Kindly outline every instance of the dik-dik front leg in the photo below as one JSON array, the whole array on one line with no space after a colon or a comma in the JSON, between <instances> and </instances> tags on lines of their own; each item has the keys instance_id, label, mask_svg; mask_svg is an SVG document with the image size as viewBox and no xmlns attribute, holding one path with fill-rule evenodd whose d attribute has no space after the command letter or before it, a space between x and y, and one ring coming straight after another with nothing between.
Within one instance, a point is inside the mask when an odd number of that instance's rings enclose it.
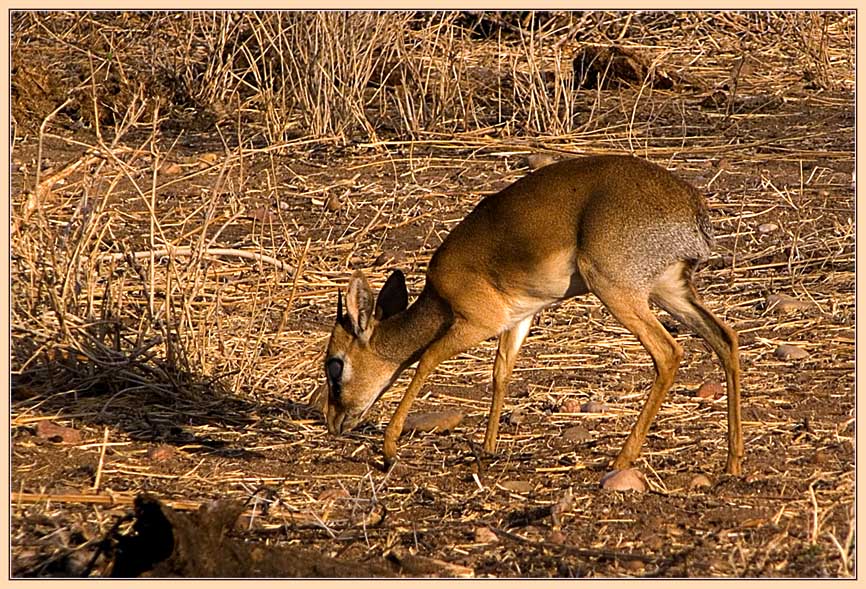
<instances>
[{"instance_id":1,"label":"dik-dik front leg","mask_svg":"<svg viewBox=\"0 0 866 589\"><path fill-rule=\"evenodd\" d=\"M493 396L488 421L484 445L484 450L489 453L494 453L496 448L500 416L508 383L520 348L531 326L534 316L530 316L500 335L498 347L494 362L493 377Z\"/></svg>"},{"instance_id":2,"label":"dik-dik front leg","mask_svg":"<svg viewBox=\"0 0 866 589\"><path fill-rule=\"evenodd\" d=\"M387 470L394 462L397 454L396 440L400 437L405 420L414 401L428 375L441 363L454 355L471 347L492 335L488 330L474 326L463 320L456 320L444 335L432 343L422 355L412 379L391 420L385 431L383 452L384 456L384 465Z\"/></svg>"}]
</instances>

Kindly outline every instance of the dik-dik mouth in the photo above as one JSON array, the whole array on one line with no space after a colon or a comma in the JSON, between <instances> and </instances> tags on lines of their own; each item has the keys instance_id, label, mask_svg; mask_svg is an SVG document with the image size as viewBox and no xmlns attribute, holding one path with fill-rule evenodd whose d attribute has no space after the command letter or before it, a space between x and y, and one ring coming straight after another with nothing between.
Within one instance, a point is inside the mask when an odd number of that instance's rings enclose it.
<instances>
[{"instance_id":1,"label":"dik-dik mouth","mask_svg":"<svg viewBox=\"0 0 866 589\"><path fill-rule=\"evenodd\" d=\"M340 435L350 431L360 422L363 417L363 413L358 415L353 415L346 411L339 410L330 405L326 410L326 419L329 433L336 435Z\"/></svg>"}]
</instances>

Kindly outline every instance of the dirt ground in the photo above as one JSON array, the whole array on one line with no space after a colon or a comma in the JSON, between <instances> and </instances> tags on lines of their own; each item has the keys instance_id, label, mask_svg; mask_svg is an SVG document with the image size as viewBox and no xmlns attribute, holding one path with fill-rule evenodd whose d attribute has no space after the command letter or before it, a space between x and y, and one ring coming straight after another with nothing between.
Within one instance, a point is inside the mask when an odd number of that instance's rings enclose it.
<instances>
[{"instance_id":1,"label":"dirt ground","mask_svg":"<svg viewBox=\"0 0 866 589\"><path fill-rule=\"evenodd\" d=\"M709 101L713 88L654 90L653 101L639 101L637 89L610 91L610 104L630 98L626 108L598 106L609 120L591 132L555 137L502 136L495 130L411 141L336 142L303 138L238 148L240 133L201 118L153 132L150 118L121 134L118 120L100 130L68 108L51 117L39 154L39 125L62 101L44 90L57 58L23 43L14 52L18 120L12 151L11 573L13 577L109 575L120 539L133 534L133 500L145 491L183 514L228 499L244 507L226 536L247 548L311 550L302 557L354 562L358 570L418 576L535 577L854 577L854 505L854 85L816 88L795 59L758 51L737 92L742 98L770 93L779 98L756 110L731 113ZM412 412L460 411L465 417L452 431L403 435L396 467L380 470L382 435L412 370L379 401L361 428L340 437L329 435L317 405L324 384L323 353L336 310L336 296L354 269L364 269L377 290L393 267L405 271L411 297L421 291L426 263L444 236L480 199L526 174L528 153L567 155L632 151L672 170L706 193L717 238L715 255L696 274L706 304L740 333L746 458L742 478L722 474L726 452L725 396L698 396L700 384L725 378L711 350L660 312L662 321L686 351L682 366L635 466L647 479L647 492L602 490L599 485L637 416L654 375L651 360L635 339L591 295L566 302L540 313L517 360L494 457L481 452L496 342L490 341L445 363L431 376ZM207 246L266 254L292 267L216 252L193 259L183 255L132 258L161 244L198 247ZM720 49L706 63L723 71L736 56ZM614 123L634 114L641 125L629 134ZM770 295L791 296L797 304L769 306ZM853 60L833 62L853 81ZM602 402L602 412L579 412L586 401ZM795 347L804 357L786 357L782 343ZM598 94L586 91L587 113ZM766 90L771 78L782 90Z\"/></svg>"}]
</instances>

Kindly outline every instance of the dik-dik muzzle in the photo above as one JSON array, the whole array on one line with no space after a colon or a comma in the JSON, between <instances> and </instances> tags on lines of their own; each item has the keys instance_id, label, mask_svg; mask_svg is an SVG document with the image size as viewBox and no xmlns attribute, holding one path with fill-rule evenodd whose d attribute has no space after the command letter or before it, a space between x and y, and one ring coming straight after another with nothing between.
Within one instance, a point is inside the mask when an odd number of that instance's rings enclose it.
<instances>
[{"instance_id":1,"label":"dik-dik muzzle","mask_svg":"<svg viewBox=\"0 0 866 589\"><path fill-rule=\"evenodd\" d=\"M381 321L405 309L408 298L402 273L395 272L382 289L374 307L372 293L363 275L357 272L350 283L345 314L343 312L342 295L338 295L337 314L335 324L328 344L324 366L328 389L328 394L324 406L324 412L330 434L340 434L351 430L362 420L372 405L390 386L399 374L400 364L383 356L375 350L372 341Z\"/></svg>"}]
</instances>

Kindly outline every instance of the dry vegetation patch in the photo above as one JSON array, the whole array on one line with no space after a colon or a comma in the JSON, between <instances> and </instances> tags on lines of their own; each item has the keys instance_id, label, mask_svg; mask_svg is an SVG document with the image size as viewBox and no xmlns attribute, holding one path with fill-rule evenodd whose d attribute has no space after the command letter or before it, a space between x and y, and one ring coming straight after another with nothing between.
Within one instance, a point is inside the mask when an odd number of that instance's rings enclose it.
<instances>
[{"instance_id":1,"label":"dry vegetation patch","mask_svg":"<svg viewBox=\"0 0 866 589\"><path fill-rule=\"evenodd\" d=\"M228 531L227 549L304 554L335 575L354 562L359 572L424 576L706 576L813 577L854 575L854 14L849 12L227 13L14 12L12 16L12 575L17 576L108 575L119 552L134 546L133 501L144 491L161 500L164 520ZM687 355L637 464L648 490L642 493L604 490L598 485L640 408L652 376L652 362L637 342L591 298L576 299L540 313L517 362L495 458L481 453L494 341L441 365L416 403L416 412L456 411L464 417L446 432L406 431L398 464L389 474L377 470L383 430L407 379L401 379L359 430L339 439L328 435L316 403L323 385L322 354L335 312L336 293L354 268L368 269L377 287L394 266L406 271L411 294L420 292L427 260L447 232L483 197L525 174L530 153L555 157L616 151L634 153L671 168L707 193L719 246L698 277L706 301L741 335L746 453L744 478L720 476L726 449L724 400L703 384L721 377L715 358L699 341L663 318ZM242 513L236 521L207 522L207 513ZM604 410L581 412L589 401Z\"/></svg>"}]
</instances>

